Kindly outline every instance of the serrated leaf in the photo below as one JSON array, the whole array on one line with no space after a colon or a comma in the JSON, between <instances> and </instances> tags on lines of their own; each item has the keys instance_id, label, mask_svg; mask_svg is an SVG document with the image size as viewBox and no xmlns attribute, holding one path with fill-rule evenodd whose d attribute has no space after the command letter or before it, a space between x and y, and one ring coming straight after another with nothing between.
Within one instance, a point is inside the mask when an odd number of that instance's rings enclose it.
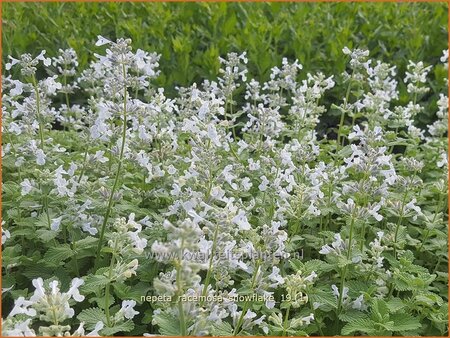
<instances>
[{"instance_id":1,"label":"serrated leaf","mask_svg":"<svg viewBox=\"0 0 450 338\"><path fill-rule=\"evenodd\" d=\"M29 280L36 278L41 277L45 279L52 277L54 274L54 268L45 267L38 265L40 264L36 264L26 268L23 273L24 277L25 275Z\"/></svg>"},{"instance_id":2,"label":"serrated leaf","mask_svg":"<svg viewBox=\"0 0 450 338\"><path fill-rule=\"evenodd\" d=\"M81 289L83 293L94 293L98 292L98 290L103 288L107 285L110 280L105 276L101 275L88 275L88 276L84 278L85 283L80 287L80 291Z\"/></svg>"},{"instance_id":3,"label":"serrated leaf","mask_svg":"<svg viewBox=\"0 0 450 338\"><path fill-rule=\"evenodd\" d=\"M87 237L82 239L78 241L76 241L74 247L78 250L86 249L91 248L96 246L98 242L98 238L94 238L94 237L89 236Z\"/></svg>"},{"instance_id":4,"label":"serrated leaf","mask_svg":"<svg viewBox=\"0 0 450 338\"><path fill-rule=\"evenodd\" d=\"M341 333L343 335L349 335L356 332L360 332L365 333L369 335L375 333L376 331L374 322L366 316L365 318L358 318L348 323L342 328Z\"/></svg>"},{"instance_id":5,"label":"serrated leaf","mask_svg":"<svg viewBox=\"0 0 450 338\"><path fill-rule=\"evenodd\" d=\"M402 300L398 298L395 298L391 299L386 303L389 310L389 312L394 313L398 311L406 306Z\"/></svg>"},{"instance_id":6,"label":"serrated leaf","mask_svg":"<svg viewBox=\"0 0 450 338\"><path fill-rule=\"evenodd\" d=\"M116 325L112 327L106 327L101 330L101 333L104 335L111 336L116 333L121 332L128 332L134 329L134 323L130 320L127 321L118 325Z\"/></svg>"},{"instance_id":7,"label":"serrated leaf","mask_svg":"<svg viewBox=\"0 0 450 338\"><path fill-rule=\"evenodd\" d=\"M59 264L66 259L72 257L74 253L73 251L68 244L62 244L62 245L55 247L50 247L48 251L46 253L43 258L46 263L49 263L57 265Z\"/></svg>"},{"instance_id":8,"label":"serrated leaf","mask_svg":"<svg viewBox=\"0 0 450 338\"><path fill-rule=\"evenodd\" d=\"M421 327L421 323L420 323L419 319L418 319L407 314L394 314L392 315L391 315L390 319L394 321L394 331L406 331L415 330Z\"/></svg>"},{"instance_id":9,"label":"serrated leaf","mask_svg":"<svg viewBox=\"0 0 450 338\"><path fill-rule=\"evenodd\" d=\"M337 301L335 297L331 293L331 292L332 291L328 292L321 290L315 290L314 293L309 294L309 300L312 304L317 303L319 303L321 307L323 305L328 306L332 308L337 308Z\"/></svg>"},{"instance_id":10,"label":"serrated leaf","mask_svg":"<svg viewBox=\"0 0 450 338\"><path fill-rule=\"evenodd\" d=\"M317 272L315 273L322 272L330 271L332 268L332 266L331 265L325 262L320 260L315 259L313 260L307 261L304 265L305 269L305 273L310 273L313 271Z\"/></svg>"},{"instance_id":11,"label":"serrated leaf","mask_svg":"<svg viewBox=\"0 0 450 338\"><path fill-rule=\"evenodd\" d=\"M78 320L85 323L87 329L93 330L94 329L96 324L100 321L104 323L106 322L106 318L105 314L103 310L97 307L95 308L90 308L82 310L78 316L77 317Z\"/></svg>"},{"instance_id":12,"label":"serrated leaf","mask_svg":"<svg viewBox=\"0 0 450 338\"><path fill-rule=\"evenodd\" d=\"M55 231L44 229L40 229L36 231L36 233L40 239L44 242L48 242L53 239L57 236L57 232Z\"/></svg>"},{"instance_id":13,"label":"serrated leaf","mask_svg":"<svg viewBox=\"0 0 450 338\"><path fill-rule=\"evenodd\" d=\"M214 337L215 336L232 336L233 334L233 329L231 325L228 322L222 321L214 324L212 329Z\"/></svg>"},{"instance_id":14,"label":"serrated leaf","mask_svg":"<svg viewBox=\"0 0 450 338\"><path fill-rule=\"evenodd\" d=\"M180 326L179 324L179 320L173 316L170 315L165 313L161 313L155 316L154 317L154 322L159 326L160 330L159 330L162 335L173 336L180 336L181 334Z\"/></svg>"},{"instance_id":15,"label":"serrated leaf","mask_svg":"<svg viewBox=\"0 0 450 338\"><path fill-rule=\"evenodd\" d=\"M368 316L364 313L360 311L354 310L347 310L347 311L342 313L339 315L339 319L344 322L351 322L357 319L362 319L367 317Z\"/></svg>"}]
</instances>

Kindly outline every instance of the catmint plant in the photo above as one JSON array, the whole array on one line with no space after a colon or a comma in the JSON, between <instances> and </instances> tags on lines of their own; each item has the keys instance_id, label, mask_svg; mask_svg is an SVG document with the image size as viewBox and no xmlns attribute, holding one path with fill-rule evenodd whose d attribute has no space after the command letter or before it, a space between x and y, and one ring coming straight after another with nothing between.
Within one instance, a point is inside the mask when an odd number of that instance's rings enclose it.
<instances>
[{"instance_id":1,"label":"catmint plant","mask_svg":"<svg viewBox=\"0 0 450 338\"><path fill-rule=\"evenodd\" d=\"M60 49L56 55L39 54L8 57L2 82L2 174L3 179L2 216L2 335L7 336L189 336L310 336L361 335L448 336L447 196L448 186L448 83L435 69L448 69L448 49L435 58L438 64L428 64L412 59L405 70L398 68L397 59L373 60L369 49L341 47L348 64L340 75L304 71L301 59L280 58L280 64L267 66L267 80L254 75L246 53L230 53L218 59L218 76L170 90L157 87L159 72L160 56L151 50L134 50L132 40L123 37L113 41L99 35L89 65L82 70L78 62L89 55L77 55L72 48Z\"/></svg>"}]
</instances>

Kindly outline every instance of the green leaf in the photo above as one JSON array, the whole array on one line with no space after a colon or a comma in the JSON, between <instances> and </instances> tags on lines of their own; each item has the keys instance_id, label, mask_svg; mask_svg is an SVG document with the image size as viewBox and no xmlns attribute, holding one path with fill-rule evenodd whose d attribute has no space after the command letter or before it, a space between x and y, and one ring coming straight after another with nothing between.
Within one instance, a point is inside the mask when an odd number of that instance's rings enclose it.
<instances>
[{"instance_id":1,"label":"green leaf","mask_svg":"<svg viewBox=\"0 0 450 338\"><path fill-rule=\"evenodd\" d=\"M329 271L332 269L332 266L329 264L323 261L315 259L308 261L304 264L305 268L305 273L309 274L310 273L313 271L317 272L316 273L320 272L324 272Z\"/></svg>"},{"instance_id":2,"label":"green leaf","mask_svg":"<svg viewBox=\"0 0 450 338\"><path fill-rule=\"evenodd\" d=\"M390 313L394 313L400 310L406 306L402 300L398 298L394 298L392 299L391 299L386 303Z\"/></svg>"},{"instance_id":3,"label":"green leaf","mask_svg":"<svg viewBox=\"0 0 450 338\"><path fill-rule=\"evenodd\" d=\"M233 334L233 329L231 325L228 322L222 321L221 322L213 324L213 329L212 329L214 337L215 336L232 336Z\"/></svg>"},{"instance_id":4,"label":"green leaf","mask_svg":"<svg viewBox=\"0 0 450 338\"><path fill-rule=\"evenodd\" d=\"M95 308L89 308L82 311L80 313L77 317L78 320L85 323L87 329L93 330L94 329L96 324L100 321L104 323L106 322L106 318L105 314L103 310L97 307Z\"/></svg>"},{"instance_id":5,"label":"green leaf","mask_svg":"<svg viewBox=\"0 0 450 338\"><path fill-rule=\"evenodd\" d=\"M101 330L102 334L104 335L111 336L116 333L119 332L128 332L134 329L134 324L132 320L129 320L125 322L118 325L116 325L112 327L106 327Z\"/></svg>"},{"instance_id":6,"label":"green leaf","mask_svg":"<svg viewBox=\"0 0 450 338\"><path fill-rule=\"evenodd\" d=\"M420 323L419 319L403 313L404 314L393 314L390 319L394 321L394 331L406 331L415 330L421 327L421 323Z\"/></svg>"},{"instance_id":7,"label":"green leaf","mask_svg":"<svg viewBox=\"0 0 450 338\"><path fill-rule=\"evenodd\" d=\"M337 308L337 302L336 297L331 294L331 292L332 291L328 292L321 290L313 290L313 293L309 294L309 300L312 304L316 303L320 303L320 307L324 306L326 307Z\"/></svg>"},{"instance_id":8,"label":"green leaf","mask_svg":"<svg viewBox=\"0 0 450 338\"><path fill-rule=\"evenodd\" d=\"M166 313L161 313L155 316L154 317L154 322L159 326L160 330L159 330L162 335L171 336L179 336L181 335L181 331L180 327L179 320L173 316Z\"/></svg>"},{"instance_id":9,"label":"green leaf","mask_svg":"<svg viewBox=\"0 0 450 338\"><path fill-rule=\"evenodd\" d=\"M110 280L106 276L102 275L88 275L88 276L84 278L85 284L81 285L80 290L84 293L97 293L99 289L103 288L107 285Z\"/></svg>"},{"instance_id":10,"label":"green leaf","mask_svg":"<svg viewBox=\"0 0 450 338\"><path fill-rule=\"evenodd\" d=\"M74 253L73 251L68 244L62 244L62 245L54 247L53 246L49 248L49 249L44 256L43 260L48 263L49 263L57 265L68 258L72 257Z\"/></svg>"},{"instance_id":11,"label":"green leaf","mask_svg":"<svg viewBox=\"0 0 450 338\"><path fill-rule=\"evenodd\" d=\"M91 248L96 246L98 242L98 238L94 238L94 237L89 236L87 237L75 242L74 245L77 251L79 250Z\"/></svg>"},{"instance_id":12,"label":"green leaf","mask_svg":"<svg viewBox=\"0 0 450 338\"><path fill-rule=\"evenodd\" d=\"M362 318L358 318L348 323L342 328L341 333L343 335L349 335L356 332L360 332L368 334L372 334L376 332L375 323L366 316L366 317Z\"/></svg>"},{"instance_id":13,"label":"green leaf","mask_svg":"<svg viewBox=\"0 0 450 338\"><path fill-rule=\"evenodd\" d=\"M38 238L39 238L44 242L48 242L53 239L57 236L57 232L55 231L44 229L40 229L36 231Z\"/></svg>"}]
</instances>

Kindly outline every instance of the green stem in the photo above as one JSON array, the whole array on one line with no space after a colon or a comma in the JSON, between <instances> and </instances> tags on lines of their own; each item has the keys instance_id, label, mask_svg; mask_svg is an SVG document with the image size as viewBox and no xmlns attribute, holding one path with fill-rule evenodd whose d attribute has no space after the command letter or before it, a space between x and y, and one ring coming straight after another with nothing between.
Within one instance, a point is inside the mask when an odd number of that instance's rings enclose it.
<instances>
[{"instance_id":1,"label":"green stem","mask_svg":"<svg viewBox=\"0 0 450 338\"><path fill-rule=\"evenodd\" d=\"M341 277L340 293L339 295L337 313L339 315L341 310L343 298L343 292L345 285L346 273L347 275L348 269L348 261L346 264L342 272ZM351 256L352 243L353 237L353 231L355 219L355 215L351 215L351 219L349 237L349 246L347 252L347 256L346 254L347 261L349 260Z\"/></svg>"},{"instance_id":2,"label":"green stem","mask_svg":"<svg viewBox=\"0 0 450 338\"><path fill-rule=\"evenodd\" d=\"M73 263L74 261L75 271L78 278L80 275L80 273L78 264L78 260L76 248L76 241L75 236L73 231L68 230L71 240L71 248L74 252L74 254L72 257Z\"/></svg>"},{"instance_id":3,"label":"green stem","mask_svg":"<svg viewBox=\"0 0 450 338\"><path fill-rule=\"evenodd\" d=\"M207 292L207 289L209 285L211 276L212 265L215 252L217 245L217 239L219 231L219 226L217 222L214 233L213 238L213 242L211 250L211 254L209 262L209 265L204 285L202 292L202 299L199 306L203 306L205 297Z\"/></svg>"},{"instance_id":4,"label":"green stem","mask_svg":"<svg viewBox=\"0 0 450 338\"><path fill-rule=\"evenodd\" d=\"M315 321L317 322L317 327L321 336L325 336L318 320L318 318L316 314L316 312L314 308L314 306L312 302L309 302L312 313L313 311Z\"/></svg>"},{"instance_id":5,"label":"green stem","mask_svg":"<svg viewBox=\"0 0 450 338\"><path fill-rule=\"evenodd\" d=\"M248 309L249 305L249 301L246 301L244 305L243 310L239 318L236 326L233 333L233 336L235 336L240 332L240 328L243 323L243 320L246 313ZM258 261L255 267L254 276L253 274L251 285L251 290L253 290L255 285L257 275L259 270L260 262Z\"/></svg>"},{"instance_id":6,"label":"green stem","mask_svg":"<svg viewBox=\"0 0 450 338\"><path fill-rule=\"evenodd\" d=\"M231 120L233 119L233 95L231 94L230 106L230 110ZM237 138L234 124L232 127L232 132L234 140L238 139Z\"/></svg>"},{"instance_id":7,"label":"green stem","mask_svg":"<svg viewBox=\"0 0 450 338\"><path fill-rule=\"evenodd\" d=\"M44 150L44 137L43 124L42 126L43 119L41 115L40 106L40 95L39 90L35 76L33 75L32 79L33 85L35 91L36 99L36 106L37 116L39 128L39 134L41 143L39 144L43 152Z\"/></svg>"},{"instance_id":8,"label":"green stem","mask_svg":"<svg viewBox=\"0 0 450 338\"><path fill-rule=\"evenodd\" d=\"M65 98L67 107L67 111L69 111L70 104L69 99L69 97L67 91L65 93ZM63 79L64 87L66 87L65 89L67 89L67 79L67 75L64 75Z\"/></svg>"},{"instance_id":9,"label":"green stem","mask_svg":"<svg viewBox=\"0 0 450 338\"><path fill-rule=\"evenodd\" d=\"M290 309L290 305L289 305L286 310L285 317L284 321L283 326L282 336L284 337L286 334L288 321L289 317Z\"/></svg>"},{"instance_id":10,"label":"green stem","mask_svg":"<svg viewBox=\"0 0 450 338\"><path fill-rule=\"evenodd\" d=\"M84 155L82 164L82 168L80 174L78 178L77 183L81 183L80 182L85 171L86 162L89 149L89 139L91 138L88 138L88 142L86 146L86 149Z\"/></svg>"},{"instance_id":11,"label":"green stem","mask_svg":"<svg viewBox=\"0 0 450 338\"><path fill-rule=\"evenodd\" d=\"M123 65L124 83L124 89L123 112L123 119L122 142L119 157L118 165L112 190L109 199L106 211L101 228L94 267L94 270L96 270L99 264L100 256L106 225L108 221L113 203L114 196L118 183L122 167L123 162L123 158L125 146L127 126L127 93L126 78L126 74L125 65Z\"/></svg>"},{"instance_id":12,"label":"green stem","mask_svg":"<svg viewBox=\"0 0 450 338\"><path fill-rule=\"evenodd\" d=\"M108 282L105 289L105 312L107 324L108 327L112 326L111 325L111 321L109 307L110 307L109 303L110 299L110 288L113 269L114 264L115 262L115 258L117 247L118 242L116 237L114 244L114 248L112 254L108 275Z\"/></svg>"},{"instance_id":13,"label":"green stem","mask_svg":"<svg viewBox=\"0 0 450 338\"><path fill-rule=\"evenodd\" d=\"M363 252L365 241L365 234L366 222L364 221L361 234L361 238L360 249L361 253Z\"/></svg>"},{"instance_id":14,"label":"green stem","mask_svg":"<svg viewBox=\"0 0 450 338\"><path fill-rule=\"evenodd\" d=\"M177 266L176 270L177 270L176 280L178 297L179 297L178 302L178 306L181 336L186 336L187 331L186 326L185 317L182 300L181 297L183 293L182 287L181 272L182 264L182 260L184 248L184 239L182 239L181 244L179 261L177 262Z\"/></svg>"},{"instance_id":15,"label":"green stem","mask_svg":"<svg viewBox=\"0 0 450 338\"><path fill-rule=\"evenodd\" d=\"M341 113L341 116L338 130L337 141L337 149L339 149L341 144L341 137L342 129L344 124L345 118L345 110L344 109ZM351 78L350 76L349 82L346 93L345 100L345 106L346 104L347 106L350 95L353 77L354 72L353 72Z\"/></svg>"},{"instance_id":16,"label":"green stem","mask_svg":"<svg viewBox=\"0 0 450 338\"><path fill-rule=\"evenodd\" d=\"M394 256L395 259L397 254L396 245L397 247L398 234L403 218L405 204L408 193L408 190L406 189L403 197L402 204L400 212L400 215L397 222L394 237L394 248L393 250Z\"/></svg>"}]
</instances>

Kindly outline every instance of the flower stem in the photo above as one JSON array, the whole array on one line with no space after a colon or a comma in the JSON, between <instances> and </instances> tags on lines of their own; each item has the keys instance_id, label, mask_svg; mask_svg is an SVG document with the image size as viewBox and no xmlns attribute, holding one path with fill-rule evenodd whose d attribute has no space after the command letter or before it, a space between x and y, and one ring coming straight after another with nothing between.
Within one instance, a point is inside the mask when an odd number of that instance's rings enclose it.
<instances>
[{"instance_id":1,"label":"flower stem","mask_svg":"<svg viewBox=\"0 0 450 338\"><path fill-rule=\"evenodd\" d=\"M341 144L341 137L342 129L344 124L345 118L345 111L343 110L342 109L341 116L338 130L337 139L337 149L339 149ZM347 89L345 99L345 105L347 106L350 95L352 84L353 76L353 72L352 75L350 79L349 78L349 83Z\"/></svg>"},{"instance_id":2,"label":"flower stem","mask_svg":"<svg viewBox=\"0 0 450 338\"><path fill-rule=\"evenodd\" d=\"M39 127L40 145L41 150L44 152L44 132L43 119L41 115L40 104L40 95L36 77L33 75L32 79L33 85L35 91L36 99L36 108L38 124ZM43 203L49 228L51 227L51 222L49 213L48 202L48 197L47 193L46 193L43 199Z\"/></svg>"},{"instance_id":3,"label":"flower stem","mask_svg":"<svg viewBox=\"0 0 450 338\"><path fill-rule=\"evenodd\" d=\"M113 268L115 261L115 255L117 248L117 236L114 243L114 248L112 254L109 270L108 274L108 278L109 280L106 286L105 291L105 313L108 327L112 326L111 325L110 313L109 308L110 307L109 303L110 289L112 274Z\"/></svg>"},{"instance_id":4,"label":"flower stem","mask_svg":"<svg viewBox=\"0 0 450 338\"><path fill-rule=\"evenodd\" d=\"M181 336L186 336L186 331L187 333L184 311L181 296L183 294L182 287L181 271L182 265L182 260L184 248L184 239L181 240L180 255L178 263L177 261L177 266L176 270L177 272L176 277L177 291L179 299L178 300L178 307Z\"/></svg>"},{"instance_id":5,"label":"flower stem","mask_svg":"<svg viewBox=\"0 0 450 338\"><path fill-rule=\"evenodd\" d=\"M290 306L288 306L286 310L283 326L282 336L284 337L286 335L288 320L289 320Z\"/></svg>"},{"instance_id":6,"label":"flower stem","mask_svg":"<svg viewBox=\"0 0 450 338\"><path fill-rule=\"evenodd\" d=\"M33 75L32 79L33 85L35 91L36 99L36 107L38 123L39 127L40 145L40 146L43 152L44 150L44 135L42 121L43 123L40 108L40 96L39 89L37 83L36 77Z\"/></svg>"},{"instance_id":7,"label":"flower stem","mask_svg":"<svg viewBox=\"0 0 450 338\"><path fill-rule=\"evenodd\" d=\"M200 306L203 306L204 301L210 281L212 266L214 256L217 245L217 239L219 230L219 226L217 222L215 229L213 237L213 242L211 250L211 254L208 268L207 273L202 292L202 301L200 302Z\"/></svg>"},{"instance_id":8,"label":"flower stem","mask_svg":"<svg viewBox=\"0 0 450 338\"><path fill-rule=\"evenodd\" d=\"M406 189L403 197L402 204L400 212L400 215L397 222L394 237L394 246L393 250L394 258L396 258L397 252L397 250L396 245L397 247L398 234L403 218L405 204L408 193L408 190Z\"/></svg>"},{"instance_id":9,"label":"flower stem","mask_svg":"<svg viewBox=\"0 0 450 338\"><path fill-rule=\"evenodd\" d=\"M236 326L233 333L233 336L236 336L240 331L241 325L243 324L243 320L246 313L248 309L249 305L249 301L245 301L247 302L244 304L243 310L239 318ZM253 274L251 285L251 290L253 290L255 285L257 275L258 275L260 264L260 262L258 261L255 267L254 276Z\"/></svg>"},{"instance_id":10,"label":"flower stem","mask_svg":"<svg viewBox=\"0 0 450 338\"><path fill-rule=\"evenodd\" d=\"M348 262L347 263L343 269L341 277L341 282L339 296L338 302L337 315L339 315L341 310L343 298L343 292L345 285L345 281L348 270ZM351 219L349 237L349 246L347 252L347 256L346 254L347 261L350 259L351 255L352 244L353 236L353 231L355 219L355 215L352 215Z\"/></svg>"},{"instance_id":11,"label":"flower stem","mask_svg":"<svg viewBox=\"0 0 450 338\"><path fill-rule=\"evenodd\" d=\"M127 126L127 97L126 74L125 65L123 65L124 87L123 112L123 119L122 140L119 157L118 166L116 173L114 182L109 199L106 211L101 228L94 267L94 270L96 270L99 264L100 256L106 225L108 221L110 214L113 202L114 195L117 187L123 162L123 158L125 146Z\"/></svg>"}]
</instances>

